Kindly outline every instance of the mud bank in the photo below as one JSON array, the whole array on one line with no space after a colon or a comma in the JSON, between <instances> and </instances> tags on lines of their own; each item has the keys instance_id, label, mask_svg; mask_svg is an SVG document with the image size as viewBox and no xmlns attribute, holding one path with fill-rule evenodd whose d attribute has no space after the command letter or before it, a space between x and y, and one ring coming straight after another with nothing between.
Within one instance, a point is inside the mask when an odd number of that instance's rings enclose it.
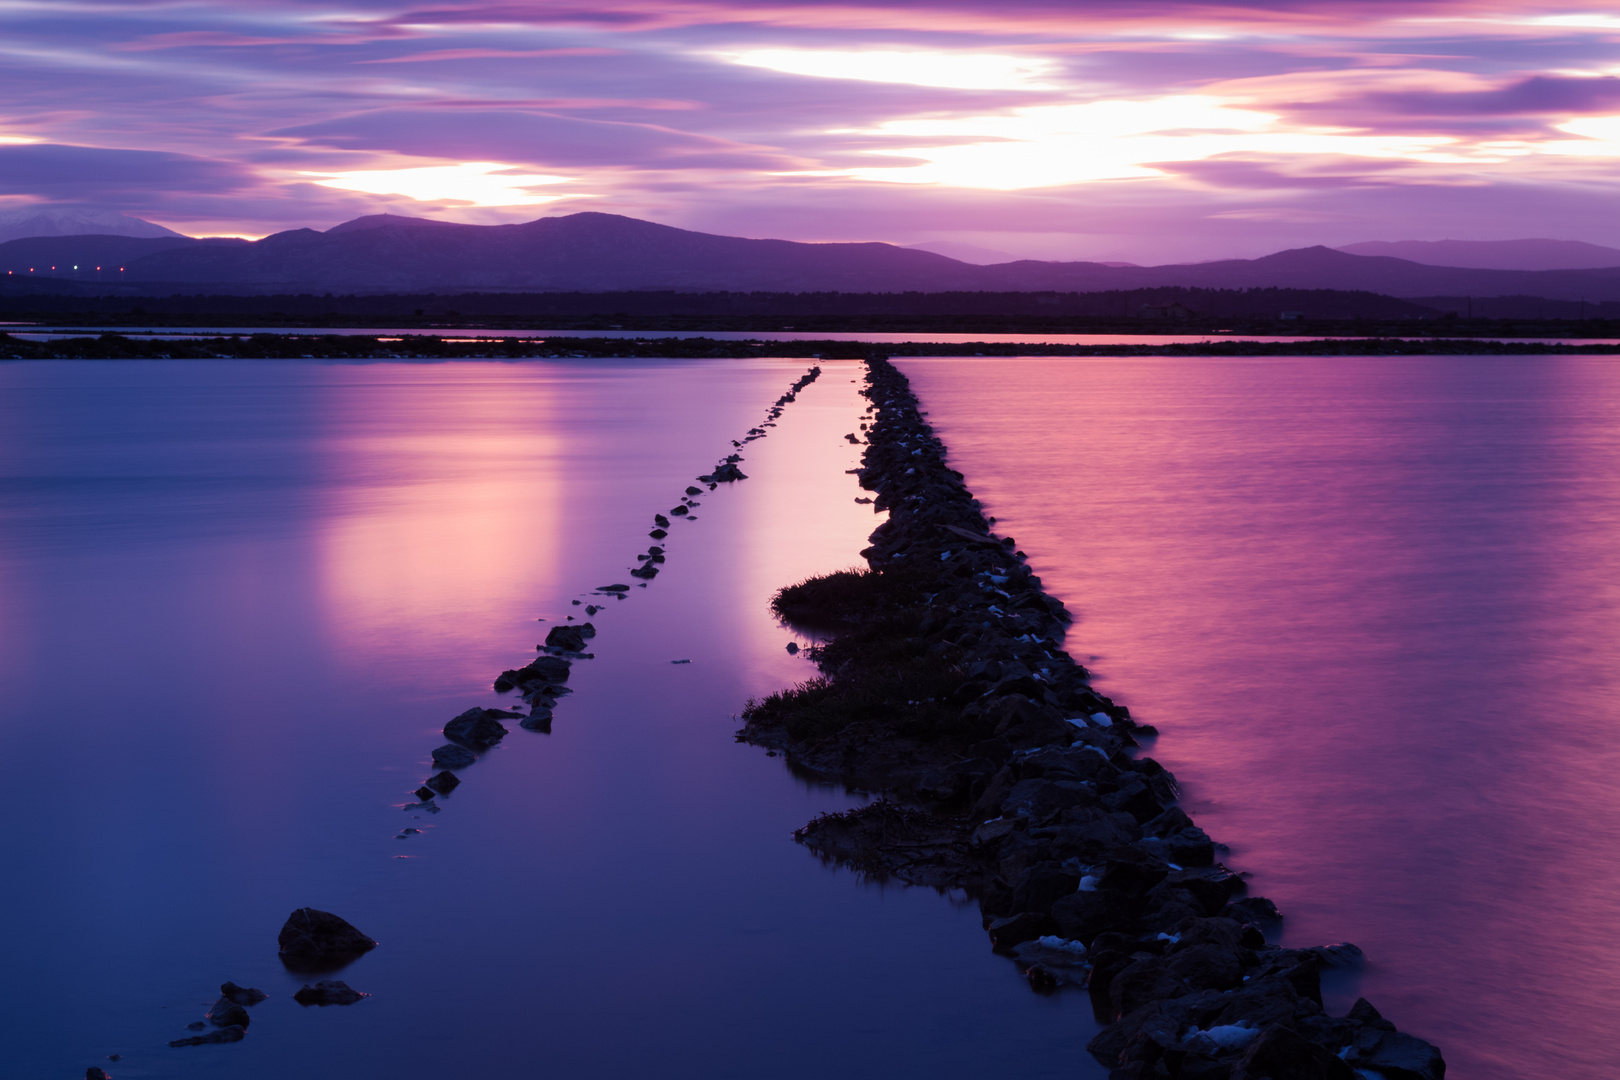
<instances>
[{"instance_id":1,"label":"mud bank","mask_svg":"<svg viewBox=\"0 0 1620 1080\"><path fill-rule=\"evenodd\" d=\"M1083 986L1105 1026L1088 1047L1114 1078L1179 1077L1219 1080L1382 1077L1439 1080L1446 1068L1438 1049L1397 1029L1363 999L1343 1018L1325 1014L1319 985L1324 968L1359 964L1362 952L1351 944L1287 950L1265 940L1282 916L1218 860L1222 850L1179 808L1175 779L1152 759L1133 753L1152 731L1089 685L1087 672L1060 648L1069 615L1028 569L1011 537L997 537L925 421L904 376L884 358L868 360L866 443L860 481L890 515L862 554L870 568L816 578L781 590L773 604L786 620L828 635L812 652L822 676L748 706L740 739L778 751L801 774L881 793L879 800L855 811L821 816L795 834L811 850L876 877L966 891L978 900L993 949L1013 957L1038 992Z\"/></svg>"}]
</instances>

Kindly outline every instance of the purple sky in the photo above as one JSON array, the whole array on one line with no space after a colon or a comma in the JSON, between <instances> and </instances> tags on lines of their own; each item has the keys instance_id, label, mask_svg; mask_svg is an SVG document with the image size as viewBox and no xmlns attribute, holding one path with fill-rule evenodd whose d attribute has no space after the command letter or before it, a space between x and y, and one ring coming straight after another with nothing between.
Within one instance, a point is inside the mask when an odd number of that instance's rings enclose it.
<instances>
[{"instance_id":1,"label":"purple sky","mask_svg":"<svg viewBox=\"0 0 1620 1080\"><path fill-rule=\"evenodd\" d=\"M714 232L811 240L955 241L1031 257L1173 261L1261 254L1287 246L1380 239L1559 237L1620 245L1614 193L1620 157L1620 14L1577 3L1288 0L1245 4L1063 0L942 3L592 0L591 4L260 0L0 0L0 210L44 201L124 210L193 234L261 234L383 211L493 224L593 208Z\"/></svg>"}]
</instances>

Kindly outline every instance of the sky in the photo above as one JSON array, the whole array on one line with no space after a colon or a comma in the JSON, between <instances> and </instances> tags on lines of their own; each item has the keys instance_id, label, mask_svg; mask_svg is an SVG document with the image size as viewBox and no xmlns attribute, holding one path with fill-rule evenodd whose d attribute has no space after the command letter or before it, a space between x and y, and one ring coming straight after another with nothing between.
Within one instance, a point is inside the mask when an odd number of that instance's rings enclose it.
<instances>
[{"instance_id":1,"label":"sky","mask_svg":"<svg viewBox=\"0 0 1620 1080\"><path fill-rule=\"evenodd\" d=\"M733 236L965 244L1021 257L1169 262L1260 255L1283 248L1370 240L1550 237L1620 245L1620 11L1574 0L1213 3L1089 0L840 0L791 4L760 0L599 0L568 2L210 0L0 0L0 210L55 203L124 211L194 235L261 235L385 212L494 225L593 209Z\"/></svg>"}]
</instances>

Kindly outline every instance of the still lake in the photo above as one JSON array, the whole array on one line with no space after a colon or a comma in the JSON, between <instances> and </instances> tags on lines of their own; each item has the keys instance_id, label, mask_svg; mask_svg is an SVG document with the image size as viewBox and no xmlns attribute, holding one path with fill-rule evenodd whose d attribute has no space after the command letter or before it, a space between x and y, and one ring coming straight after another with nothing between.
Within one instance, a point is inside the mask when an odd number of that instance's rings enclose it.
<instances>
[{"instance_id":1,"label":"still lake","mask_svg":"<svg viewBox=\"0 0 1620 1080\"><path fill-rule=\"evenodd\" d=\"M433 816L403 812L447 721L471 705L497 706L492 677L528 659L548 628L598 585L628 581L655 512L669 509L809 366L808 360L383 364L185 362L0 364L0 741L8 827L0 835L0 917L11 930L0 986L0 1074L11 1080L74 1078L100 1063L115 1077L461 1077L984 1077L1016 1059L1023 1076L1099 1075L1083 1048L1092 1028L1084 1000L1036 998L1011 963L990 954L975 906L928 890L882 889L826 866L790 838L814 814L854 804L853 796L797 783L778 760L732 740L743 702L812 675L766 607L779 585L854 563L875 520L852 476L858 365L832 362L745 457L748 480L701 497L696 521L674 523L662 576L596 615L595 660L578 663L549 736L513 728ZM350 1007L300 1008L289 997L306 979L281 970L275 936L290 910L306 905L338 912L382 944L337 976L372 997ZM241 1044L170 1049L229 979L268 992Z\"/></svg>"},{"instance_id":2,"label":"still lake","mask_svg":"<svg viewBox=\"0 0 1620 1080\"><path fill-rule=\"evenodd\" d=\"M1425 357L1401 359L901 360L972 489L1078 617L1067 648L1100 675L1099 686L1163 732L1149 752L1179 776L1188 809L1285 914L1285 944L1358 943L1370 957L1361 979L1335 987L1339 1013L1360 991L1404 1029L1438 1043L1459 1080L1620 1076L1620 835L1613 818L1620 787L1620 363L1604 358Z\"/></svg>"},{"instance_id":3,"label":"still lake","mask_svg":"<svg viewBox=\"0 0 1620 1080\"><path fill-rule=\"evenodd\" d=\"M433 816L404 811L445 721L469 706L501 703L489 685L603 583L626 581L651 519L742 437L809 361L578 361L418 363L85 362L0 364L0 723L10 828L0 835L0 912L14 931L0 985L0 1074L45 1080L103 1063L116 1078L443 1075L879 1077L1103 1076L1082 1048L1094 1030L1083 994L1039 998L986 945L975 905L930 891L877 887L823 864L790 840L795 826L857 797L793 780L778 761L731 739L742 702L812 674L765 604L778 585L853 563L876 519L852 479L859 365L834 361L746 454L748 481L701 497L696 521L675 523L664 574L592 619L599 631L548 736L514 729ZM1620 837L1612 828L1620 706L1610 642L1620 624L1620 365L1590 358L1219 359L901 360L959 468L1077 618L1066 647L1161 737L1149 750L1180 776L1190 810L1285 913L1288 944L1354 940L1371 956L1365 973L1330 986L1331 1006L1363 993L1406 1029L1437 1042L1462 1080L1610 1074L1620 1010ZM383 943L338 976L373 996L350 1008L300 1009L274 949L286 913L304 904L339 912ZM170 1050L227 979L269 991L242 1044Z\"/></svg>"}]
</instances>

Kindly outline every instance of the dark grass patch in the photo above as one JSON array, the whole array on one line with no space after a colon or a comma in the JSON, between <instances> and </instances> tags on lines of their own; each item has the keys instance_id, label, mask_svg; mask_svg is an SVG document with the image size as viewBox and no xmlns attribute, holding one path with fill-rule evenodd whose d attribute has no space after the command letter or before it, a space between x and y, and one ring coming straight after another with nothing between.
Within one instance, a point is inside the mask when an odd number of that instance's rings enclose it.
<instances>
[{"instance_id":1,"label":"dark grass patch","mask_svg":"<svg viewBox=\"0 0 1620 1080\"><path fill-rule=\"evenodd\" d=\"M790 624L808 627L844 627L863 624L909 609L921 608L923 594L936 585L932 577L908 568L881 571L853 569L810 578L779 590L771 600L772 610Z\"/></svg>"}]
</instances>

